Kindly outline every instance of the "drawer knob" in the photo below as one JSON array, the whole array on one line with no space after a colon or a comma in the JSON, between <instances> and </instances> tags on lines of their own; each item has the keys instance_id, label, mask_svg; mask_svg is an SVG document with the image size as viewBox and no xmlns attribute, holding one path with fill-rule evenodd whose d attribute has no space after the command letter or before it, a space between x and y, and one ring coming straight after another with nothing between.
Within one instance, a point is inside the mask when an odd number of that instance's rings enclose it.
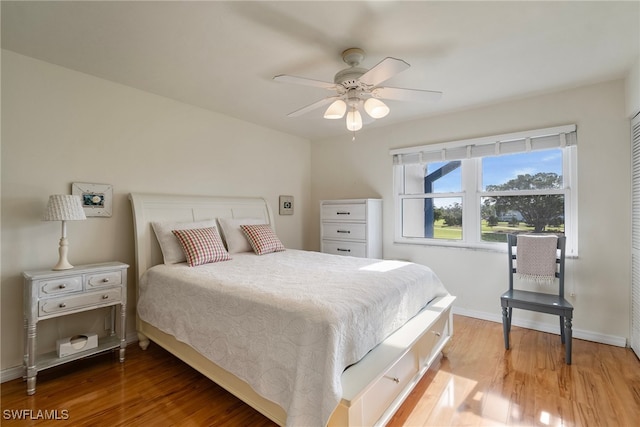
<instances>
[{"instance_id":1,"label":"drawer knob","mask_svg":"<svg viewBox=\"0 0 640 427\"><path fill-rule=\"evenodd\" d=\"M104 283L108 283L109 282L109 278L106 278L102 279L103 284Z\"/></svg>"},{"instance_id":2,"label":"drawer knob","mask_svg":"<svg viewBox=\"0 0 640 427\"><path fill-rule=\"evenodd\" d=\"M433 331L434 334L439 337L441 336L441 333L436 331Z\"/></svg>"},{"instance_id":3,"label":"drawer knob","mask_svg":"<svg viewBox=\"0 0 640 427\"><path fill-rule=\"evenodd\" d=\"M64 283L63 283L59 285L59 289L64 289L68 286Z\"/></svg>"},{"instance_id":4,"label":"drawer knob","mask_svg":"<svg viewBox=\"0 0 640 427\"><path fill-rule=\"evenodd\" d=\"M399 378L396 377L386 376L385 377L390 379L396 383L399 383Z\"/></svg>"},{"instance_id":5,"label":"drawer knob","mask_svg":"<svg viewBox=\"0 0 640 427\"><path fill-rule=\"evenodd\" d=\"M102 296L103 301L104 300L109 298L109 296L110 295L106 294Z\"/></svg>"},{"instance_id":6,"label":"drawer knob","mask_svg":"<svg viewBox=\"0 0 640 427\"><path fill-rule=\"evenodd\" d=\"M59 308L64 308L66 307L66 303L62 302L64 303L60 303L59 305Z\"/></svg>"}]
</instances>

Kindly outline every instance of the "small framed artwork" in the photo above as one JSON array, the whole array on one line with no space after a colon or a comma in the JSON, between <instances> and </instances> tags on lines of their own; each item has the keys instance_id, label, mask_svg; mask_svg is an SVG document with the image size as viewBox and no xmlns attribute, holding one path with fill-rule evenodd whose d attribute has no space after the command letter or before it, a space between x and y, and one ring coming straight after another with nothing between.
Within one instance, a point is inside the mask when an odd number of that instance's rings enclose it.
<instances>
[{"instance_id":1,"label":"small framed artwork","mask_svg":"<svg viewBox=\"0 0 640 427\"><path fill-rule=\"evenodd\" d=\"M72 183L72 194L80 196L84 211L87 217L112 217L112 204L113 190L111 185L107 184L81 183Z\"/></svg>"}]
</instances>

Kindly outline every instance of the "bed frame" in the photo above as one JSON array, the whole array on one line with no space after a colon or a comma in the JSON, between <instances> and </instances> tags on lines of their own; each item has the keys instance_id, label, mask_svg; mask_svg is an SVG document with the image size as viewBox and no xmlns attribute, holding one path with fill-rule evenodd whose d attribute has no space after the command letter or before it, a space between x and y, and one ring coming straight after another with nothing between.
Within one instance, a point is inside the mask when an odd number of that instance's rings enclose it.
<instances>
[{"instance_id":1,"label":"bed frame","mask_svg":"<svg viewBox=\"0 0 640 427\"><path fill-rule=\"evenodd\" d=\"M451 309L455 296L438 297L401 328L372 350L359 362L346 369L342 376L343 398L329 420L328 426L357 426L384 425L393 415L414 387L438 357L453 332ZM129 197L132 205L134 221L136 263L138 280L147 269L163 262L162 254L151 225L151 221L195 221L216 218L262 218L275 229L273 214L267 202L261 198L220 197L149 194L132 193ZM140 347L144 350L153 341L279 425L286 425L286 413L280 406L258 395L248 384L204 357L193 348L136 317L136 325Z\"/></svg>"}]
</instances>

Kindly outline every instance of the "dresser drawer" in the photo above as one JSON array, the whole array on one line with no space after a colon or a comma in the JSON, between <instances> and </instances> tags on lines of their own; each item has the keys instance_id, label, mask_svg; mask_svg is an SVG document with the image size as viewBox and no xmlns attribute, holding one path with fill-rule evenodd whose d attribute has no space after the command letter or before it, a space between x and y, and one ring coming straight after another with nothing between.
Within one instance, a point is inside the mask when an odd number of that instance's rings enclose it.
<instances>
[{"instance_id":1,"label":"dresser drawer","mask_svg":"<svg viewBox=\"0 0 640 427\"><path fill-rule=\"evenodd\" d=\"M369 426L374 425L393 401L404 391L407 385L418 372L418 368L415 351L411 350L401 358L377 380L369 390L362 396L363 414L363 424Z\"/></svg>"},{"instance_id":2,"label":"dresser drawer","mask_svg":"<svg viewBox=\"0 0 640 427\"><path fill-rule=\"evenodd\" d=\"M356 257L366 257L366 243L361 243L342 241L334 241L322 240L322 252L332 254L353 256Z\"/></svg>"},{"instance_id":3,"label":"dresser drawer","mask_svg":"<svg viewBox=\"0 0 640 427\"><path fill-rule=\"evenodd\" d=\"M61 313L89 306L100 306L113 304L121 302L122 298L122 287L116 287L102 290L104 291L91 292L79 295L70 295L66 297L48 299L39 301L39 316L49 316L57 313Z\"/></svg>"},{"instance_id":4,"label":"dresser drawer","mask_svg":"<svg viewBox=\"0 0 640 427\"><path fill-rule=\"evenodd\" d=\"M85 276L85 281L87 289L98 288L106 286L122 285L122 271L113 271L110 272L91 274Z\"/></svg>"},{"instance_id":5,"label":"dresser drawer","mask_svg":"<svg viewBox=\"0 0 640 427\"><path fill-rule=\"evenodd\" d=\"M366 218L366 208L365 204L326 204L322 206L321 214L323 222L324 220L357 221L364 221Z\"/></svg>"},{"instance_id":6,"label":"dresser drawer","mask_svg":"<svg viewBox=\"0 0 640 427\"><path fill-rule=\"evenodd\" d=\"M38 293L39 297L48 297L63 294L77 292L82 290L82 278L79 274L78 276L72 276L61 278L38 281L35 285L38 289Z\"/></svg>"},{"instance_id":7,"label":"dresser drawer","mask_svg":"<svg viewBox=\"0 0 640 427\"><path fill-rule=\"evenodd\" d=\"M322 230L322 238L346 240L366 240L366 227L364 223L323 223Z\"/></svg>"}]
</instances>

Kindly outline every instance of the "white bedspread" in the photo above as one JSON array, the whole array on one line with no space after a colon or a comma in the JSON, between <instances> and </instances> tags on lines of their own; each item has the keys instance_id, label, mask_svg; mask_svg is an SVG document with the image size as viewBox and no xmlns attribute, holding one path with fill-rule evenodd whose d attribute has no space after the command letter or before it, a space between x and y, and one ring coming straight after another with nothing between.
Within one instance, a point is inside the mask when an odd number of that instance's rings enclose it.
<instances>
[{"instance_id":1,"label":"white bedspread","mask_svg":"<svg viewBox=\"0 0 640 427\"><path fill-rule=\"evenodd\" d=\"M257 392L286 409L288 426L324 426L342 397L341 373L413 316L434 297L447 295L447 291L434 273L425 266L395 261L384 261L338 256L306 251L287 250L282 252L259 256L249 253L233 254L233 260L190 268L185 264L159 265L149 269L141 280L137 307L140 318L186 343L217 364L245 381Z\"/></svg>"}]
</instances>

